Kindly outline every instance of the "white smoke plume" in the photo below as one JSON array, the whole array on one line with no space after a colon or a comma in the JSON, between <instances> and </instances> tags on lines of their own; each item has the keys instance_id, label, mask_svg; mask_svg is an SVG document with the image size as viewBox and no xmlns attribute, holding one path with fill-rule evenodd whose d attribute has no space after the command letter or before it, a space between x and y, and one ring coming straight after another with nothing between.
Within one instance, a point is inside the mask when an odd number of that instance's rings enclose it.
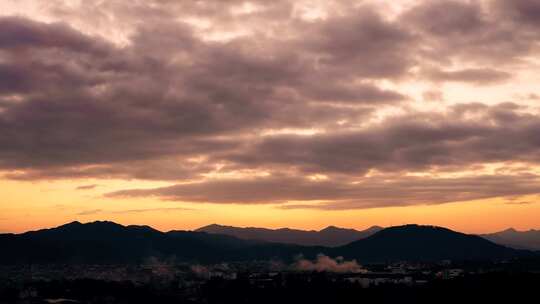
<instances>
[{"instance_id":1,"label":"white smoke plume","mask_svg":"<svg viewBox=\"0 0 540 304\"><path fill-rule=\"evenodd\" d=\"M340 273L347 272L352 272L357 273L366 271L355 261L357 260L345 261L342 257L338 257L334 259L320 253L315 261L305 259L301 259L296 262L295 269L302 271L331 272L336 272Z\"/></svg>"},{"instance_id":2,"label":"white smoke plume","mask_svg":"<svg viewBox=\"0 0 540 304\"><path fill-rule=\"evenodd\" d=\"M195 264L197 265L193 265L190 267L192 272L198 277L201 278L208 278L210 275L210 271L206 266Z\"/></svg>"}]
</instances>

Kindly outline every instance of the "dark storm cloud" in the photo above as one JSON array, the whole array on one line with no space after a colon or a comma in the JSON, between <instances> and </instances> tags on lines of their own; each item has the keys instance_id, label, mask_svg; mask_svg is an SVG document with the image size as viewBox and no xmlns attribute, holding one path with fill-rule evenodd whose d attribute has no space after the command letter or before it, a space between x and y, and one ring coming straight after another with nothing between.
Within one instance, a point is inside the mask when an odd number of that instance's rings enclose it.
<instances>
[{"instance_id":1,"label":"dark storm cloud","mask_svg":"<svg viewBox=\"0 0 540 304\"><path fill-rule=\"evenodd\" d=\"M295 168L304 173L334 173L363 174L372 169L391 171L424 170L436 167L468 166L488 162L521 161L539 163L538 152L540 148L540 118L537 114L521 114L519 106L509 103L490 106L477 103L457 105L447 114L414 113L392 117L377 125L356 131L333 132L308 136L280 135L264 137L243 150L225 156L228 160L240 166L259 167L286 167Z\"/></svg>"},{"instance_id":2,"label":"dark storm cloud","mask_svg":"<svg viewBox=\"0 0 540 304\"><path fill-rule=\"evenodd\" d=\"M87 178L97 177L116 179L168 180L180 180L194 178L201 174L215 170L215 166L211 163L201 162L202 163L194 162L180 157L169 159L163 158L159 159L138 161L116 162L108 164L81 166L48 167L36 168L30 168L23 171L12 173L7 173L5 176L11 179L20 180Z\"/></svg>"},{"instance_id":3,"label":"dark storm cloud","mask_svg":"<svg viewBox=\"0 0 540 304\"><path fill-rule=\"evenodd\" d=\"M57 178L107 178L185 181L196 182L154 190L131 190L114 194L124 196L156 195L162 199L254 203L284 202L290 200L339 200L343 206L360 207L380 205L448 202L451 191L441 191L446 185L467 199L514 194L533 192L534 184L520 189L523 175L503 175L509 191L502 193L490 184L477 189L456 185L461 179L434 181L437 191L423 197L420 190L407 192L405 186L430 185L429 179L416 180L405 176L409 172L446 170L457 171L493 162L539 164L540 118L537 112L509 103L490 106L479 103L457 105L434 113L416 111L408 95L391 88L418 78L435 82L461 82L475 85L500 84L513 78L516 66L527 66L527 58L538 54L538 6L535 1L422 1L391 19L376 7L347 1L330 1L325 16L303 19L292 1L252 1L253 7L247 9L243 1L86 1L73 7L54 0L48 8L65 23L45 23L19 17L0 17L0 168L8 179L33 180ZM229 181L205 181L206 174L258 170L272 173L270 178L240 178ZM395 193L378 192L381 181L363 178L372 170L403 177L403 187L397 180L388 187L397 187ZM123 45L89 34L95 26L108 38L118 29L129 33ZM444 100L444 91L428 90L423 98L431 100ZM330 179L313 184L304 174L325 174ZM316 130L314 135L301 136L291 131L297 129ZM365 195L351 184L354 180L372 191ZM84 33L76 29L81 22L93 27ZM281 193L271 193L273 188L282 188ZM252 199L247 197L248 188L253 190ZM216 31L218 39L207 38Z\"/></svg>"},{"instance_id":4,"label":"dark storm cloud","mask_svg":"<svg viewBox=\"0 0 540 304\"><path fill-rule=\"evenodd\" d=\"M65 24L57 23L50 24L46 26L39 22L34 22L22 17L2 17L0 20L0 26L3 30L0 33L0 49L17 49L22 50L28 47L54 47L73 50L84 53L91 53L101 55L107 53L108 49L106 45L98 40L83 36L77 31L71 28Z\"/></svg>"},{"instance_id":5,"label":"dark storm cloud","mask_svg":"<svg viewBox=\"0 0 540 304\"><path fill-rule=\"evenodd\" d=\"M414 44L418 42L414 36L400 25L386 21L380 14L368 6L350 10L350 14L342 17L330 18L314 25L309 25L300 43L309 51L315 52L320 58L319 63L321 68L329 73L340 73L346 75L361 77L386 78L392 78L404 75L414 62L413 52Z\"/></svg>"},{"instance_id":6,"label":"dark storm cloud","mask_svg":"<svg viewBox=\"0 0 540 304\"><path fill-rule=\"evenodd\" d=\"M18 17L2 17L0 21L0 27L2 31L0 35L0 94L22 94L37 93L43 91L49 92L54 84L62 83L63 89L69 89L70 87L91 86L105 80L103 71L96 70L90 65L99 63L94 59L108 56L111 50L109 45L104 41L87 37L66 25L61 23L47 25ZM75 57L80 57L76 62L69 62Z\"/></svg>"},{"instance_id":7,"label":"dark storm cloud","mask_svg":"<svg viewBox=\"0 0 540 304\"><path fill-rule=\"evenodd\" d=\"M223 203L284 203L288 201L304 200L331 201L321 205L308 206L307 208L342 209L415 204L432 204L515 195L535 194L540 192L540 184L537 175L523 173L471 176L453 178L417 177L406 176L405 172L416 171L449 170L480 169L483 163L520 161L538 164L540 121L538 115L520 113L521 107L515 104L507 103L491 106L476 103L457 105L448 114L414 114L404 117L396 117L369 129L354 132L317 134L312 136L282 135L268 136L235 154L223 156L233 168L271 168L275 170L292 171L291 175L273 175L269 177L205 181L155 189L119 191L108 195L116 197L152 196L168 200ZM395 172L394 175L378 177L362 177L372 169L384 172ZM325 174L330 177L326 180L313 181L304 177L308 174ZM298 208L306 206L292 205L283 208Z\"/></svg>"},{"instance_id":8,"label":"dark storm cloud","mask_svg":"<svg viewBox=\"0 0 540 304\"><path fill-rule=\"evenodd\" d=\"M510 1L498 0L493 1L493 5L495 9L500 14L505 17L511 18L514 22L529 26L533 29L537 30L540 25L540 3L535 0L518 0Z\"/></svg>"},{"instance_id":9,"label":"dark storm cloud","mask_svg":"<svg viewBox=\"0 0 540 304\"><path fill-rule=\"evenodd\" d=\"M391 103L395 103L396 101L405 100L406 96L403 95L390 90L384 90L380 89L375 86L367 84L353 85L341 85L327 87L318 85L311 86L306 90L309 98L313 101L332 102L351 104L380 103L380 104Z\"/></svg>"},{"instance_id":10,"label":"dark storm cloud","mask_svg":"<svg viewBox=\"0 0 540 304\"><path fill-rule=\"evenodd\" d=\"M484 65L495 63L502 65L518 61L524 56L530 55L537 47L540 37L537 30L531 26L531 16L534 16L535 6L534 1L507 1L501 0L487 1L484 6L481 1L469 1L444 0L440 1L424 1L412 8L402 16L402 22L408 25L411 30L423 37L425 46L421 51L426 58L438 62L451 62L457 60ZM526 7L532 10L525 13Z\"/></svg>"},{"instance_id":11,"label":"dark storm cloud","mask_svg":"<svg viewBox=\"0 0 540 304\"><path fill-rule=\"evenodd\" d=\"M234 203L282 203L288 200L302 200L331 199L339 196L342 191L347 189L340 184L335 182L323 183L314 183L302 178L282 176L276 177L267 177L243 179L239 179L221 180L179 185L155 189L143 190L126 190L107 194L111 197L122 197L155 196L166 199L199 202Z\"/></svg>"},{"instance_id":12,"label":"dark storm cloud","mask_svg":"<svg viewBox=\"0 0 540 304\"><path fill-rule=\"evenodd\" d=\"M404 99L404 95L369 84L345 84L338 79L328 79L326 74L316 74L312 61L302 59L292 51L282 50L281 46L271 47L273 41L260 40L269 48L253 52L254 41L243 39L222 43L202 41L195 37L187 25L162 22L145 27L133 36L131 47L120 48L78 33L63 24L49 25L19 18L8 18L1 21L9 26L3 31L2 54L6 59L0 67L0 78L6 79L0 87L2 93L19 95L19 102L4 102L0 122L3 131L0 137L0 165L5 168L31 168L36 171L45 166L54 177L54 168L67 173L66 166L87 165L103 165L148 160L176 155L192 156L231 148L235 143L215 139L219 136L240 132L246 128L289 127L312 127L308 124L333 122L345 111L328 105L324 109L310 105L309 101L342 102L369 105L391 102ZM317 121L298 123L296 111L317 117ZM365 113L365 109L347 109L347 116ZM16 40L17 50L12 47L13 41L22 31L23 37ZM284 106L295 111L290 113L280 111ZM322 82L327 83L323 90L316 84Z\"/></svg>"}]
</instances>

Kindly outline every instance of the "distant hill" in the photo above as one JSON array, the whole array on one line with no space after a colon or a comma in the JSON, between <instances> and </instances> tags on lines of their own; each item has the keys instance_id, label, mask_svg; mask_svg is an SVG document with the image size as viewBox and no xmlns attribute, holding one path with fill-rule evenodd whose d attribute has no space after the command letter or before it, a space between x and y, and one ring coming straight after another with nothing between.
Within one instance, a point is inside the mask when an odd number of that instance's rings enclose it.
<instances>
[{"instance_id":1,"label":"distant hill","mask_svg":"<svg viewBox=\"0 0 540 304\"><path fill-rule=\"evenodd\" d=\"M198 229L195 231L216 234L222 234L236 237L241 239L288 244L293 244L307 246L320 246L335 247L344 245L370 236L382 229L382 227L374 226L362 231L351 229L339 228L334 226L330 226L319 231L311 230L309 231L285 228L279 229L256 228L252 227L244 228L212 224Z\"/></svg>"},{"instance_id":2,"label":"distant hill","mask_svg":"<svg viewBox=\"0 0 540 304\"><path fill-rule=\"evenodd\" d=\"M213 235L201 232L175 231L164 233L147 226L124 226L111 222L100 221L86 224L74 222L55 228L29 232L21 234L8 234L0 235L0 263L129 263L139 263L150 257L167 258L173 258L180 261L193 261L208 262L218 260L229 251L252 246L251 242L223 235Z\"/></svg>"},{"instance_id":3,"label":"distant hill","mask_svg":"<svg viewBox=\"0 0 540 304\"><path fill-rule=\"evenodd\" d=\"M0 264L33 263L83 263L102 264L141 263L152 257L180 261L200 263L212 263L238 261L282 260L291 263L299 254L310 259L319 254L324 254L334 257L342 256L348 259L355 259L361 263L395 261L431 261L447 259L455 260L494 259L530 256L532 252L513 249L498 245L480 237L460 233L439 227L410 225L386 228L366 238L338 247L307 246L246 240L227 235L188 231L172 231L164 233L147 226L125 226L110 222L96 222L83 224L78 222L73 222L59 227L18 234L0 234Z\"/></svg>"},{"instance_id":4,"label":"distant hill","mask_svg":"<svg viewBox=\"0 0 540 304\"><path fill-rule=\"evenodd\" d=\"M512 228L506 230L490 234L479 235L495 243L518 249L540 250L540 230L518 231Z\"/></svg>"},{"instance_id":5,"label":"distant hill","mask_svg":"<svg viewBox=\"0 0 540 304\"><path fill-rule=\"evenodd\" d=\"M440 227L413 225L407 225L387 228L369 237L338 248L336 253L347 258L355 258L361 261L376 262L408 260L409 261L429 261L450 259L452 260L496 259L530 255L533 253L508 248L491 242L478 236L464 234Z\"/></svg>"}]
</instances>

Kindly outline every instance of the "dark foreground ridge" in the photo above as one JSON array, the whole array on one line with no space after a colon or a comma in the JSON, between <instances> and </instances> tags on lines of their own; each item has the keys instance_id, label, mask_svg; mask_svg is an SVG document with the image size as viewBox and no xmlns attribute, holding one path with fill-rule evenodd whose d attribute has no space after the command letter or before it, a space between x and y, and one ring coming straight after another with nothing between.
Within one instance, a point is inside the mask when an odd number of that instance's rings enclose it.
<instances>
[{"instance_id":1,"label":"dark foreground ridge","mask_svg":"<svg viewBox=\"0 0 540 304\"><path fill-rule=\"evenodd\" d=\"M320 254L336 257L340 256L360 262L371 262L457 260L504 259L532 256L536 254L530 251L513 249L498 245L480 237L456 232L441 227L409 225L386 228L368 237L346 245L332 248L320 246L302 246L240 239L232 236L193 231L179 231L161 232L146 226L125 226L111 222L95 222L83 224L78 221L58 227L19 234L0 234L0 264L43 263L94 263L98 264L119 263L139 263L151 257L180 261L205 263L265 260L291 261L301 255L307 258L313 258Z\"/></svg>"},{"instance_id":2,"label":"dark foreground ridge","mask_svg":"<svg viewBox=\"0 0 540 304\"><path fill-rule=\"evenodd\" d=\"M478 236L464 234L440 227L432 226L407 225L387 228L367 238L349 244L339 248L339 254L347 258L354 258L361 261L373 262L386 261L431 261L448 259L455 260L473 260L490 259L511 258L531 254L526 251L521 251L498 245Z\"/></svg>"}]
</instances>

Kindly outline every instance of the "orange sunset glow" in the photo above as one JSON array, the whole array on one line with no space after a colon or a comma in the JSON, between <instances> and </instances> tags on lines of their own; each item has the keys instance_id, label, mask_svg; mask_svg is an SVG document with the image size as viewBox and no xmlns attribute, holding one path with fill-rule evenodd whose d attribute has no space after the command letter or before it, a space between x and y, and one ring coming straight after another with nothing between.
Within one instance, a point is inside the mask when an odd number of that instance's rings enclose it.
<instances>
[{"instance_id":1,"label":"orange sunset glow","mask_svg":"<svg viewBox=\"0 0 540 304\"><path fill-rule=\"evenodd\" d=\"M441 226L467 233L489 233L510 228L521 230L540 229L540 8L537 1L473 0L259 1L86 1L56 0L52 1L8 0L0 3L0 233L19 233L73 222L111 221L125 225L146 224L162 231L191 230L214 223L242 227L293 228L316 231L331 225L362 230L375 225L387 227L412 223Z\"/></svg>"}]
</instances>

